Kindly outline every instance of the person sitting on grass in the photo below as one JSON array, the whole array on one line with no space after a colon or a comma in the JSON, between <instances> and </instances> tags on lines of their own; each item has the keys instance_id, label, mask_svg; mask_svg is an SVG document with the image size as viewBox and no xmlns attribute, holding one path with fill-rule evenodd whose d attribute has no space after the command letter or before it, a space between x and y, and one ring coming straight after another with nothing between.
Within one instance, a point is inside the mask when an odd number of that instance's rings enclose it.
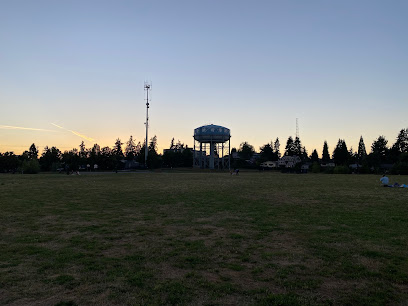
<instances>
[{"instance_id":1,"label":"person sitting on grass","mask_svg":"<svg viewBox=\"0 0 408 306\"><path fill-rule=\"evenodd\" d=\"M385 187L395 187L408 188L408 185L404 184L401 184L401 185L396 182L392 185L389 185L389 178L384 174L382 178L380 178L380 180L381 184Z\"/></svg>"},{"instance_id":2,"label":"person sitting on grass","mask_svg":"<svg viewBox=\"0 0 408 306\"><path fill-rule=\"evenodd\" d=\"M389 185L389 178L384 174L380 179L380 181L383 187L393 187Z\"/></svg>"}]
</instances>

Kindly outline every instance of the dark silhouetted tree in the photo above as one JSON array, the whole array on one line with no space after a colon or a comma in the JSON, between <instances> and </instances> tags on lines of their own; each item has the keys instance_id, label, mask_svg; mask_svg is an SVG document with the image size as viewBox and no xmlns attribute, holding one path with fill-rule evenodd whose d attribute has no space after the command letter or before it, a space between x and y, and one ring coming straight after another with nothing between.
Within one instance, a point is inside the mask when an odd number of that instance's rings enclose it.
<instances>
[{"instance_id":1,"label":"dark silhouetted tree","mask_svg":"<svg viewBox=\"0 0 408 306\"><path fill-rule=\"evenodd\" d=\"M86 148L83 140L79 146L80 150L79 148L79 155L81 158L82 159L86 159L87 157L87 153Z\"/></svg>"},{"instance_id":2,"label":"dark silhouetted tree","mask_svg":"<svg viewBox=\"0 0 408 306\"><path fill-rule=\"evenodd\" d=\"M36 159L38 158L38 154L39 152L37 148L34 143L30 146L30 147L28 151L28 158L31 159Z\"/></svg>"},{"instance_id":3,"label":"dark silhouetted tree","mask_svg":"<svg viewBox=\"0 0 408 306\"><path fill-rule=\"evenodd\" d=\"M400 162L399 160L399 156L404 153L408 153L408 129L401 129L399 133L395 142L389 151L389 157L388 159L392 162Z\"/></svg>"},{"instance_id":4,"label":"dark silhouetted tree","mask_svg":"<svg viewBox=\"0 0 408 306\"><path fill-rule=\"evenodd\" d=\"M157 141L157 137L156 135L150 139L148 150L149 151L147 161L148 167L153 169L161 167L162 159L160 155L158 154L157 149L158 145Z\"/></svg>"},{"instance_id":5,"label":"dark silhouetted tree","mask_svg":"<svg viewBox=\"0 0 408 306\"><path fill-rule=\"evenodd\" d=\"M112 149L110 147L106 146L106 147L101 148L99 155L99 163L98 165L100 169L107 170L111 170L115 168L116 164L116 157L113 153Z\"/></svg>"},{"instance_id":6,"label":"dark silhouetted tree","mask_svg":"<svg viewBox=\"0 0 408 306\"><path fill-rule=\"evenodd\" d=\"M396 152L401 153L408 153L408 128L406 129L401 129L398 135L396 141L393 146Z\"/></svg>"},{"instance_id":7,"label":"dark silhouetted tree","mask_svg":"<svg viewBox=\"0 0 408 306\"><path fill-rule=\"evenodd\" d=\"M333 155L333 159L336 165L347 165L347 164L349 161L349 153L345 140L339 139L335 149L334 148Z\"/></svg>"},{"instance_id":8,"label":"dark silhouetted tree","mask_svg":"<svg viewBox=\"0 0 408 306\"><path fill-rule=\"evenodd\" d=\"M255 152L254 147L247 142L244 142L240 144L240 148L238 149L238 153L239 157L245 160L249 160L253 155Z\"/></svg>"},{"instance_id":9,"label":"dark silhouetted tree","mask_svg":"<svg viewBox=\"0 0 408 306\"><path fill-rule=\"evenodd\" d=\"M12 152L6 152L3 154L0 153L0 172L12 172L14 173L17 169L19 165L19 161L18 156L17 156Z\"/></svg>"},{"instance_id":10,"label":"dark silhouetted tree","mask_svg":"<svg viewBox=\"0 0 408 306\"><path fill-rule=\"evenodd\" d=\"M384 136L379 136L373 143L371 147L372 152L371 153L375 156L377 156L376 160L379 160L380 163L384 163L387 161L387 157L389 149L388 149L387 145L388 141L386 140Z\"/></svg>"},{"instance_id":11,"label":"dark silhouetted tree","mask_svg":"<svg viewBox=\"0 0 408 306\"><path fill-rule=\"evenodd\" d=\"M359 142L357 154L356 156L358 164L359 163L361 163L366 159L367 155L367 154L363 138L361 135Z\"/></svg>"},{"instance_id":12,"label":"dark silhouetted tree","mask_svg":"<svg viewBox=\"0 0 408 306\"><path fill-rule=\"evenodd\" d=\"M72 150L68 151L64 151L64 152L61 159L64 164L65 164L66 168L67 171L72 170L77 171L75 170L79 170L80 162L81 161L80 158L78 151L78 149L74 148Z\"/></svg>"},{"instance_id":13,"label":"dark silhouetted tree","mask_svg":"<svg viewBox=\"0 0 408 306\"><path fill-rule=\"evenodd\" d=\"M126 144L125 153L126 159L128 160L132 160L136 157L137 153L137 148L135 143L133 139L133 138L132 134Z\"/></svg>"},{"instance_id":14,"label":"dark silhouetted tree","mask_svg":"<svg viewBox=\"0 0 408 306\"><path fill-rule=\"evenodd\" d=\"M112 153L114 161L114 168L116 171L122 167L121 161L124 157L123 151L122 148L122 144L123 144L119 138L118 138L115 143L114 147L112 149Z\"/></svg>"},{"instance_id":15,"label":"dark silhouetted tree","mask_svg":"<svg viewBox=\"0 0 408 306\"><path fill-rule=\"evenodd\" d=\"M319 157L317 152L315 148L310 157L310 158L312 162L319 162Z\"/></svg>"},{"instance_id":16,"label":"dark silhouetted tree","mask_svg":"<svg viewBox=\"0 0 408 306\"><path fill-rule=\"evenodd\" d=\"M54 171L60 166L61 156L61 151L55 147L49 148L46 146L43 153L39 160L41 169L45 171L49 171L53 170Z\"/></svg>"},{"instance_id":17,"label":"dark silhouetted tree","mask_svg":"<svg viewBox=\"0 0 408 306\"><path fill-rule=\"evenodd\" d=\"M278 158L276 152L274 152L272 144L265 144L264 146L260 147L260 157L261 161L274 161L278 160Z\"/></svg>"},{"instance_id":18,"label":"dark silhouetted tree","mask_svg":"<svg viewBox=\"0 0 408 306\"><path fill-rule=\"evenodd\" d=\"M328 162L330 161L330 154L329 154L327 141L324 141L323 149L322 154L322 161L327 163Z\"/></svg>"},{"instance_id":19,"label":"dark silhouetted tree","mask_svg":"<svg viewBox=\"0 0 408 306\"><path fill-rule=\"evenodd\" d=\"M118 138L115 143L113 148L112 149L112 154L118 158L123 158L124 156L123 152L122 147L123 144L119 138Z\"/></svg>"},{"instance_id":20,"label":"dark silhouetted tree","mask_svg":"<svg viewBox=\"0 0 408 306\"><path fill-rule=\"evenodd\" d=\"M285 150L285 155L287 156L291 156L295 155L296 149L293 139L291 136L289 136L286 143Z\"/></svg>"},{"instance_id":21,"label":"dark silhouetted tree","mask_svg":"<svg viewBox=\"0 0 408 306\"><path fill-rule=\"evenodd\" d=\"M295 139L293 143L294 143L294 155L302 157L302 152L303 148L300 140L299 137L295 137Z\"/></svg>"},{"instance_id":22,"label":"dark silhouetted tree","mask_svg":"<svg viewBox=\"0 0 408 306\"><path fill-rule=\"evenodd\" d=\"M273 146L274 153L275 153L278 159L281 158L280 147L280 145L279 138L276 138L276 139Z\"/></svg>"},{"instance_id":23,"label":"dark silhouetted tree","mask_svg":"<svg viewBox=\"0 0 408 306\"><path fill-rule=\"evenodd\" d=\"M97 164L99 168L100 164L100 152L101 150L99 145L95 143L89 152L88 156L89 156L88 160L90 164L92 167L96 164Z\"/></svg>"}]
</instances>

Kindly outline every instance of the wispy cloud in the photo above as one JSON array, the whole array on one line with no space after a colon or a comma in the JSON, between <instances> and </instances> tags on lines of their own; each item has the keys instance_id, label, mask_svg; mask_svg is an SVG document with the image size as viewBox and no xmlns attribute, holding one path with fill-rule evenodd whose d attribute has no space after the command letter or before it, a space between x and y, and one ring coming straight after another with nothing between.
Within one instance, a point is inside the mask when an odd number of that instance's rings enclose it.
<instances>
[{"instance_id":1,"label":"wispy cloud","mask_svg":"<svg viewBox=\"0 0 408 306\"><path fill-rule=\"evenodd\" d=\"M25 130L38 131L55 132L57 131L53 130L43 129L36 128L20 127L16 126L0 125L0 129L4 129L17 130Z\"/></svg>"},{"instance_id":2,"label":"wispy cloud","mask_svg":"<svg viewBox=\"0 0 408 306\"><path fill-rule=\"evenodd\" d=\"M54 123L51 123L52 125L61 129L72 133L77 136L82 138L91 142L95 142L96 140L92 138L82 134L76 131L70 130L58 125Z\"/></svg>"}]
</instances>

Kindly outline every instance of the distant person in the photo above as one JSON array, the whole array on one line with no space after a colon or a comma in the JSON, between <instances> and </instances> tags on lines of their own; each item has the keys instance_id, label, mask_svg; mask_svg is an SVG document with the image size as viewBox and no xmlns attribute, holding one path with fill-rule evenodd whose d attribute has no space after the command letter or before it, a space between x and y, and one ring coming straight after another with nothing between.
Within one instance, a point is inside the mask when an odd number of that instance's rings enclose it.
<instances>
[{"instance_id":1,"label":"distant person","mask_svg":"<svg viewBox=\"0 0 408 306\"><path fill-rule=\"evenodd\" d=\"M389 185L389 178L384 174L380 179L380 181L383 187L392 187L390 186Z\"/></svg>"},{"instance_id":2,"label":"distant person","mask_svg":"<svg viewBox=\"0 0 408 306\"><path fill-rule=\"evenodd\" d=\"M239 173L239 169L235 169L229 173L232 175L238 175Z\"/></svg>"},{"instance_id":3,"label":"distant person","mask_svg":"<svg viewBox=\"0 0 408 306\"><path fill-rule=\"evenodd\" d=\"M94 164L94 171L97 171L98 169L98 165L96 164Z\"/></svg>"}]
</instances>

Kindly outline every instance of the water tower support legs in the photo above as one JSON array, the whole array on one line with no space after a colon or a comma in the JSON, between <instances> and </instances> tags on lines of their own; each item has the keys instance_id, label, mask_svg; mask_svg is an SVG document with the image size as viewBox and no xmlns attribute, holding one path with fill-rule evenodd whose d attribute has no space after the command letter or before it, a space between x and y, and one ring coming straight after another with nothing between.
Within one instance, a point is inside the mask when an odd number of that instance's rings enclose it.
<instances>
[{"instance_id":1,"label":"water tower support legs","mask_svg":"<svg viewBox=\"0 0 408 306\"><path fill-rule=\"evenodd\" d=\"M210 160L209 167L210 169L214 169L214 144L211 140L210 145Z\"/></svg>"}]
</instances>

